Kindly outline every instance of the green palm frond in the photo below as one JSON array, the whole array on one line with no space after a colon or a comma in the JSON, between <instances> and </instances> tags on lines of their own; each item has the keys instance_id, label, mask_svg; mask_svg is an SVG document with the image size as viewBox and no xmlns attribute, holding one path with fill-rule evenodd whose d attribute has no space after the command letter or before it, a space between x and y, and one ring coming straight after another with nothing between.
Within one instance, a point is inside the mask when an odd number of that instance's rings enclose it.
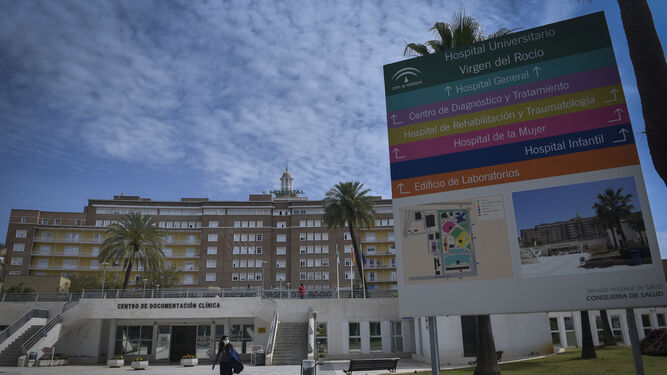
<instances>
[{"instance_id":1,"label":"green palm frond","mask_svg":"<svg viewBox=\"0 0 667 375\"><path fill-rule=\"evenodd\" d=\"M405 56L418 56L416 55L422 56L430 54L430 52L427 47L427 46L423 44L413 43L406 43L406 45L403 54Z\"/></svg>"},{"instance_id":2,"label":"green palm frond","mask_svg":"<svg viewBox=\"0 0 667 375\"><path fill-rule=\"evenodd\" d=\"M131 213L122 217L119 223L112 224L106 232L107 237L101 246L98 258L100 262L121 263L126 272L123 284L123 290L127 287L132 266L136 263L143 265L146 270L163 270L166 264L164 254L162 250L164 234L155 224L149 216L144 216L139 213Z\"/></svg>"}]
</instances>

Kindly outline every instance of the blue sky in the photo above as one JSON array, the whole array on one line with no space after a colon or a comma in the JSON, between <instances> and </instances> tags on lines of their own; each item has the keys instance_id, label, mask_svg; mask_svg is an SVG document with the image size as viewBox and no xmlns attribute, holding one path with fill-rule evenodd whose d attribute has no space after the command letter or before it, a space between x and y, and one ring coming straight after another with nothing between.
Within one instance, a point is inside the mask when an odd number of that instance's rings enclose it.
<instances>
[{"instance_id":1,"label":"blue sky","mask_svg":"<svg viewBox=\"0 0 667 375\"><path fill-rule=\"evenodd\" d=\"M603 194L605 190L610 188L616 191L620 188L622 195L632 194L632 198L629 203L633 206L633 212L641 211L641 206L639 202L636 186L632 177L601 181L525 191L512 193L517 227L517 231L524 229L530 229L539 224L570 220L578 214L582 217L591 217L596 214L592 207L597 200L597 194Z\"/></svg>"},{"instance_id":2,"label":"blue sky","mask_svg":"<svg viewBox=\"0 0 667 375\"><path fill-rule=\"evenodd\" d=\"M664 186L650 163L637 91L616 1L535 0L531 1L307 1L64 1L0 0L0 170L4 179L0 187L0 235L4 240L10 208L81 211L89 198L111 198L114 194L139 195L157 200L176 200L182 197L206 197L217 200L247 200L247 195L276 187L287 159L296 185L312 199L320 199L333 184L345 180L360 180L375 194L390 197L390 182L382 65L403 59L404 41L424 41L432 37L427 30L435 21L450 21L453 12L464 7L468 15L478 18L487 33L503 27L526 29L601 10L606 13L634 127L663 257L667 257L667 200ZM667 1L649 1L661 40L667 40Z\"/></svg>"}]
</instances>

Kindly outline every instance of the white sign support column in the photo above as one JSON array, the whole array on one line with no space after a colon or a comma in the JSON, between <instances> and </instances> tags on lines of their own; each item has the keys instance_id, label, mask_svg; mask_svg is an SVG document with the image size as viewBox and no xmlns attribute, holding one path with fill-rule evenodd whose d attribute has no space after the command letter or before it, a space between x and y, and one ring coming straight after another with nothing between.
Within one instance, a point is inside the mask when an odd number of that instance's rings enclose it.
<instances>
[{"instance_id":1,"label":"white sign support column","mask_svg":"<svg viewBox=\"0 0 667 375\"><path fill-rule=\"evenodd\" d=\"M439 359L439 350L437 330L437 320L435 316L429 316L428 319L429 332L430 350L431 357L432 375L439 375L440 364Z\"/></svg>"},{"instance_id":2,"label":"white sign support column","mask_svg":"<svg viewBox=\"0 0 667 375\"><path fill-rule=\"evenodd\" d=\"M626 319L628 326L628 331L631 343L632 351L634 360L636 375L644 375L643 361L642 361L637 327L635 318L634 309L630 308L626 308Z\"/></svg>"}]
</instances>

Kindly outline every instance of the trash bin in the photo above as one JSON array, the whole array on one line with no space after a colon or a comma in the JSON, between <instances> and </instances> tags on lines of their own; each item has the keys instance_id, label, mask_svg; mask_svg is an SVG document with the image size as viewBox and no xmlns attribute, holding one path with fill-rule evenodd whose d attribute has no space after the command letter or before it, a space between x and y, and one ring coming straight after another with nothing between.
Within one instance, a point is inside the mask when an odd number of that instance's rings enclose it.
<instances>
[{"instance_id":1,"label":"trash bin","mask_svg":"<svg viewBox=\"0 0 667 375\"><path fill-rule=\"evenodd\" d=\"M252 353L252 357L251 359L252 365L257 366L264 366L265 364L265 354L263 351L260 351Z\"/></svg>"},{"instance_id":2,"label":"trash bin","mask_svg":"<svg viewBox=\"0 0 667 375\"><path fill-rule=\"evenodd\" d=\"M316 375L316 369L315 360L302 360L301 371L300 375Z\"/></svg>"}]
</instances>

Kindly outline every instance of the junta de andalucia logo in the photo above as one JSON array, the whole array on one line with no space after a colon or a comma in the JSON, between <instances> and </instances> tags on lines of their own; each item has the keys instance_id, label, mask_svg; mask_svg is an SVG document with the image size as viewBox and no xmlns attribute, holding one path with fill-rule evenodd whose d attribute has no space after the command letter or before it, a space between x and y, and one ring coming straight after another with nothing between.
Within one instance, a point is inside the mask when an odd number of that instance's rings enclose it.
<instances>
[{"instance_id":1,"label":"junta de andalucia logo","mask_svg":"<svg viewBox=\"0 0 667 375\"><path fill-rule=\"evenodd\" d=\"M392 77L392 81L394 84L391 89L393 90L401 89L418 85L420 85L422 82L420 78L422 72L418 69L413 67L406 67L397 71Z\"/></svg>"}]
</instances>

